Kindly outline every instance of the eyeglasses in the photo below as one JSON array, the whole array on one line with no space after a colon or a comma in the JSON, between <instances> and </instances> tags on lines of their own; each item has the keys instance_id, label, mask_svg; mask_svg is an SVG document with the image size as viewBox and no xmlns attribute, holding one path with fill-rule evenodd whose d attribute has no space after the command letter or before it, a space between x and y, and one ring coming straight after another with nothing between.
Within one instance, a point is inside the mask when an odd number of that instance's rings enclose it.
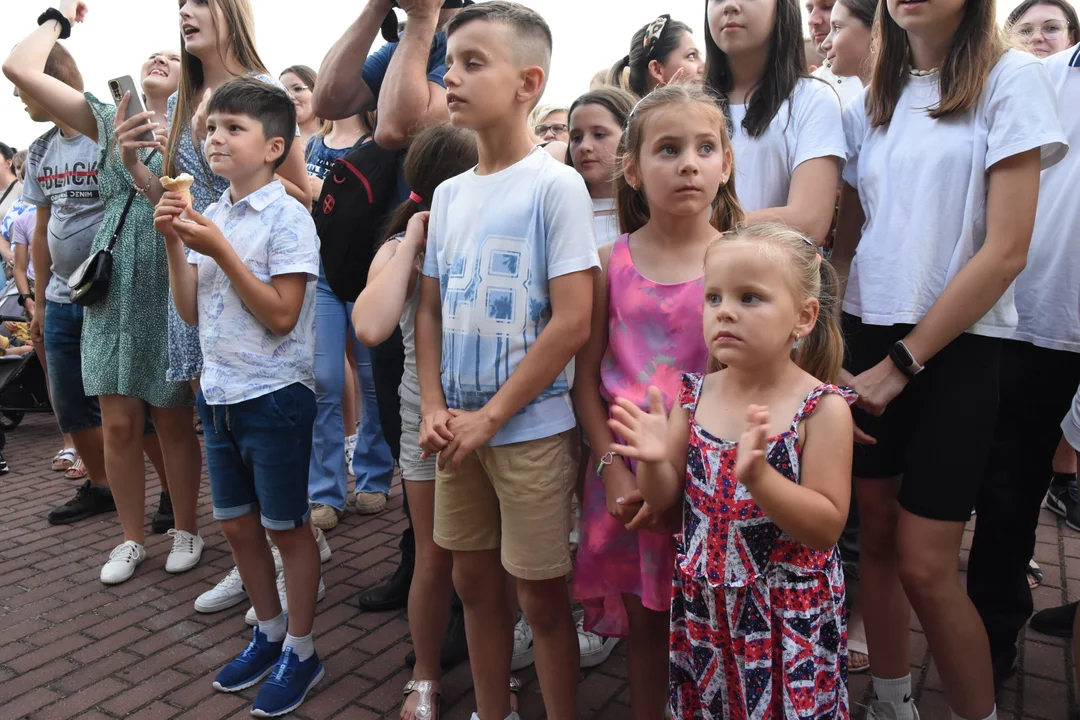
<instances>
[{"instance_id":1,"label":"eyeglasses","mask_svg":"<svg viewBox=\"0 0 1080 720\"><path fill-rule=\"evenodd\" d=\"M1017 35L1026 40L1031 38L1036 30L1039 30L1041 36L1048 40L1053 40L1061 36L1067 29L1070 23L1056 20L1050 20L1038 26L1030 24L1019 25L1014 28L1014 31Z\"/></svg>"},{"instance_id":2,"label":"eyeglasses","mask_svg":"<svg viewBox=\"0 0 1080 720\"><path fill-rule=\"evenodd\" d=\"M660 39L665 28L670 19L670 15L661 15L649 25L646 31L643 42L643 48L645 49L647 58L650 55L656 42Z\"/></svg>"},{"instance_id":3,"label":"eyeglasses","mask_svg":"<svg viewBox=\"0 0 1080 720\"><path fill-rule=\"evenodd\" d=\"M553 132L556 135L560 135L566 133L568 130L568 125L559 123L561 124L543 125L538 125L533 128L535 132L538 136L542 136L549 132Z\"/></svg>"},{"instance_id":4,"label":"eyeglasses","mask_svg":"<svg viewBox=\"0 0 1080 720\"><path fill-rule=\"evenodd\" d=\"M295 97L299 97L303 96L305 92L311 92L311 88L304 85L296 85L287 89Z\"/></svg>"}]
</instances>

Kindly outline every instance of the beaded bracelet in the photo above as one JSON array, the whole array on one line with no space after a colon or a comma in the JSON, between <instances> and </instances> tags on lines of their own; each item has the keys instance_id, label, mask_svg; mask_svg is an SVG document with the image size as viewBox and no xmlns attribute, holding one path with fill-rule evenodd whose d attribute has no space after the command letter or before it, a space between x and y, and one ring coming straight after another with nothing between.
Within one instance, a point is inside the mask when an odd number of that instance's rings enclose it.
<instances>
[{"instance_id":1,"label":"beaded bracelet","mask_svg":"<svg viewBox=\"0 0 1080 720\"><path fill-rule=\"evenodd\" d=\"M155 176L148 171L148 180L145 188L139 186L133 175L132 178L132 184L134 191L145 198L152 187Z\"/></svg>"}]
</instances>

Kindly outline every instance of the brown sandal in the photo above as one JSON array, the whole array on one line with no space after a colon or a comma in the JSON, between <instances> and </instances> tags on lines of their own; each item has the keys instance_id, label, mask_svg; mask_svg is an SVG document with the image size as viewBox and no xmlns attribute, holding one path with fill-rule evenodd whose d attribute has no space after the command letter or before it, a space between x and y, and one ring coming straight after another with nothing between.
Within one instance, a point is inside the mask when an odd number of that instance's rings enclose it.
<instances>
[{"instance_id":1,"label":"brown sandal","mask_svg":"<svg viewBox=\"0 0 1080 720\"><path fill-rule=\"evenodd\" d=\"M413 712L413 719L418 720L435 720L441 716L441 686L439 682L423 680L411 680L405 685L403 694L406 698L414 693L418 695L418 700Z\"/></svg>"}]
</instances>

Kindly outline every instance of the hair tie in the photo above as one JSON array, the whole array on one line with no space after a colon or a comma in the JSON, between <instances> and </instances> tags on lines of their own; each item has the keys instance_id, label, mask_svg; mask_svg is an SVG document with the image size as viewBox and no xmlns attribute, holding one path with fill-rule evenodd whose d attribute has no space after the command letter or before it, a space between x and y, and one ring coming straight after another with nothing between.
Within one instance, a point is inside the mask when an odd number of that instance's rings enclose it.
<instances>
[{"instance_id":1,"label":"hair tie","mask_svg":"<svg viewBox=\"0 0 1080 720\"><path fill-rule=\"evenodd\" d=\"M409 199L419 205L423 205L423 199L414 191L410 191Z\"/></svg>"}]
</instances>

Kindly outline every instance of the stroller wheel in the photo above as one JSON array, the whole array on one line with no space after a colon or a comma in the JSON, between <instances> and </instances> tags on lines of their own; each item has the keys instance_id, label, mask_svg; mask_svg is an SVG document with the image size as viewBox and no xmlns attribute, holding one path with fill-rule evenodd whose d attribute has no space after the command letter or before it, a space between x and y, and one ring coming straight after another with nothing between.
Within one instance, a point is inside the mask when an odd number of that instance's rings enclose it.
<instances>
[{"instance_id":1,"label":"stroller wheel","mask_svg":"<svg viewBox=\"0 0 1080 720\"><path fill-rule=\"evenodd\" d=\"M15 429L22 421L25 415L23 412L9 411L0 411L0 429L7 431Z\"/></svg>"}]
</instances>

